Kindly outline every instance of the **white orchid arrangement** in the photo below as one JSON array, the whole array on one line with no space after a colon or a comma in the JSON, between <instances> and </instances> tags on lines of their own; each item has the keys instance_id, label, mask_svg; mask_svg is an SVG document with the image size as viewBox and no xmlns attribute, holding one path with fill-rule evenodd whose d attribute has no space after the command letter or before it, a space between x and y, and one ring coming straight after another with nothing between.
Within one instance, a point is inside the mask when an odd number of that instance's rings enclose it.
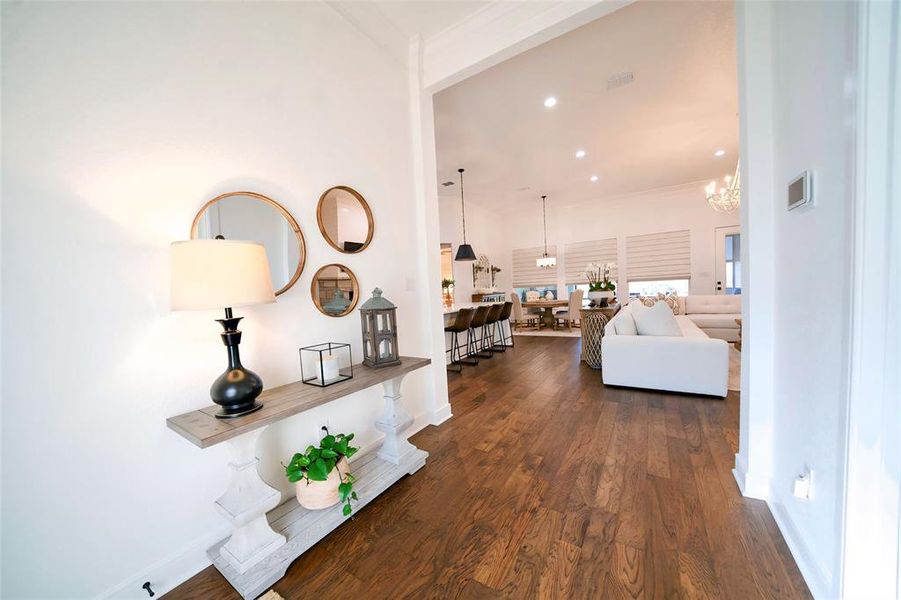
<instances>
[{"instance_id":1,"label":"white orchid arrangement","mask_svg":"<svg viewBox=\"0 0 901 600\"><path fill-rule=\"evenodd\" d=\"M595 263L591 263L587 265L584 275L587 279L589 283L589 291L614 291L616 288L615 284L610 278L611 273L616 267L616 263L606 263L602 265Z\"/></svg>"}]
</instances>

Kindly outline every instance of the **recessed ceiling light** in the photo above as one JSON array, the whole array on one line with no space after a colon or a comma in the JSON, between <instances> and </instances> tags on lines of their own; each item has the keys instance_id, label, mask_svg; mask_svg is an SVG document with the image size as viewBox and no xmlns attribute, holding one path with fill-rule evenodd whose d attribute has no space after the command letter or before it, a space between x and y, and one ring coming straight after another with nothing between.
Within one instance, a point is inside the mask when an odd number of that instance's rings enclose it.
<instances>
[{"instance_id":1,"label":"recessed ceiling light","mask_svg":"<svg viewBox=\"0 0 901 600\"><path fill-rule=\"evenodd\" d=\"M600 178L596 175L592 175L589 180L593 183L598 181L599 179Z\"/></svg>"},{"instance_id":2,"label":"recessed ceiling light","mask_svg":"<svg viewBox=\"0 0 901 600\"><path fill-rule=\"evenodd\" d=\"M719 149L714 152L714 156L716 157L720 157L724 156L726 152L722 149Z\"/></svg>"},{"instance_id":3,"label":"recessed ceiling light","mask_svg":"<svg viewBox=\"0 0 901 600\"><path fill-rule=\"evenodd\" d=\"M552 96L548 96L544 101L544 105L546 108L550 108L554 107L557 103L557 99Z\"/></svg>"},{"instance_id":4,"label":"recessed ceiling light","mask_svg":"<svg viewBox=\"0 0 901 600\"><path fill-rule=\"evenodd\" d=\"M586 151L581 149L578 149L575 154L576 158L580 159L585 157L586 155Z\"/></svg>"}]
</instances>

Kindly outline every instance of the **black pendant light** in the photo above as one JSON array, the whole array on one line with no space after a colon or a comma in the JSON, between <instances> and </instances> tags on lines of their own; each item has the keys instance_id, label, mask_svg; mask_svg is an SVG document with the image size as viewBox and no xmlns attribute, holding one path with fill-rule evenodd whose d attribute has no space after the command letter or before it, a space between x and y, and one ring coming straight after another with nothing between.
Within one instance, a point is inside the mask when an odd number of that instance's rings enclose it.
<instances>
[{"instance_id":1,"label":"black pendant light","mask_svg":"<svg viewBox=\"0 0 901 600\"><path fill-rule=\"evenodd\" d=\"M459 246L455 257L455 261L476 261L476 255L471 245L466 242L465 213L465 203L463 193L463 175L464 169L461 167L458 171L460 175L461 203L461 207L463 227L463 243Z\"/></svg>"}]
</instances>

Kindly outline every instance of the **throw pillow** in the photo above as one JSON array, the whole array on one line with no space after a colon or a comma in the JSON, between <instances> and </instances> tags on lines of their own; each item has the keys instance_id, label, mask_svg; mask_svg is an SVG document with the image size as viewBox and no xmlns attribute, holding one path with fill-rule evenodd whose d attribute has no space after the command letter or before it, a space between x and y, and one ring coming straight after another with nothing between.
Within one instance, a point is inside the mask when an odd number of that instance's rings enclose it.
<instances>
[{"instance_id":1,"label":"throw pillow","mask_svg":"<svg viewBox=\"0 0 901 600\"><path fill-rule=\"evenodd\" d=\"M653 296L638 296L636 299L638 303L639 303L646 307L651 307L655 305L658 299L657 297Z\"/></svg>"},{"instance_id":2,"label":"throw pillow","mask_svg":"<svg viewBox=\"0 0 901 600\"><path fill-rule=\"evenodd\" d=\"M632 316L631 312L625 311L614 320L615 331L619 335L637 335L638 333L635 322Z\"/></svg>"},{"instance_id":3,"label":"throw pillow","mask_svg":"<svg viewBox=\"0 0 901 600\"><path fill-rule=\"evenodd\" d=\"M669 306L664 302L659 302L649 308L633 311L632 315L637 329L638 335L659 336L668 336L679 337L682 335L678 324Z\"/></svg>"},{"instance_id":4,"label":"throw pillow","mask_svg":"<svg viewBox=\"0 0 901 600\"><path fill-rule=\"evenodd\" d=\"M684 310L682 300L676 291L665 295L661 294L660 300L668 305L671 309L674 315L679 315L684 314Z\"/></svg>"}]
</instances>

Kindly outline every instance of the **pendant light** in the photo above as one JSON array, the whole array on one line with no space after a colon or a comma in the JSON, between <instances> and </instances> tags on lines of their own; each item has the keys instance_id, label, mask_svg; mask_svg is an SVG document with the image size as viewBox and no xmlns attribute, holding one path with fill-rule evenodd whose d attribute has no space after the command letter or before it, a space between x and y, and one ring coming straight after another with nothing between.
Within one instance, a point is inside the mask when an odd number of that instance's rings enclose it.
<instances>
[{"instance_id":1,"label":"pendant light","mask_svg":"<svg viewBox=\"0 0 901 600\"><path fill-rule=\"evenodd\" d=\"M556 267L556 257L550 256L548 255L547 246L546 223L546 195L542 195L543 220L544 230L544 252L541 258L536 259L536 266L543 269L547 269Z\"/></svg>"},{"instance_id":2,"label":"pendant light","mask_svg":"<svg viewBox=\"0 0 901 600\"><path fill-rule=\"evenodd\" d=\"M476 261L476 255L471 245L466 242L465 211L465 204L463 192L463 175L464 169L460 168L458 171L460 175L461 202L461 206L463 229L463 243L459 246L455 257L455 261Z\"/></svg>"}]
</instances>

